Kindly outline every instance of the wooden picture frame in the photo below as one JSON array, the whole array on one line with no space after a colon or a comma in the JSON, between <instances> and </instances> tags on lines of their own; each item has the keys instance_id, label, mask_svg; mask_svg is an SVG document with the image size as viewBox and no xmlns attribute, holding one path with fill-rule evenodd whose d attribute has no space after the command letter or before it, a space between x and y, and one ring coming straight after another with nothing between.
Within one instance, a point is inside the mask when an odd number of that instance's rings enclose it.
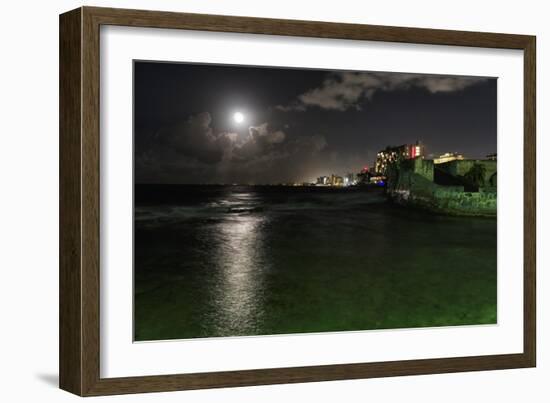
<instances>
[{"instance_id":1,"label":"wooden picture frame","mask_svg":"<svg viewBox=\"0 0 550 403\"><path fill-rule=\"evenodd\" d=\"M535 168L535 40L534 36L320 22L287 20L87 7L82 7L60 15L60 346L60 388L78 395L87 396L287 383L335 380L533 367L536 363L535 228L536 179ZM511 354L299 367L116 378L100 378L99 256L100 234L99 109L100 25L113 25L227 32L361 40L524 50L524 246L524 304L523 353Z\"/></svg>"}]
</instances>

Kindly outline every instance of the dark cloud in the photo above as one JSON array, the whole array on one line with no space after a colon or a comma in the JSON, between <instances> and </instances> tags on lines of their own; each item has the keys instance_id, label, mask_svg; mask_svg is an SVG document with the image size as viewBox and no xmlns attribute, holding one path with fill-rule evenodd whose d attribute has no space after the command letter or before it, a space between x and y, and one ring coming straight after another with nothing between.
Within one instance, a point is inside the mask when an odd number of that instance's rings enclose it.
<instances>
[{"instance_id":1,"label":"dark cloud","mask_svg":"<svg viewBox=\"0 0 550 403\"><path fill-rule=\"evenodd\" d=\"M236 133L227 132L215 133L211 127L211 115L206 112L191 117L187 120L181 123L171 127L159 130L155 136L159 147L166 148L170 148L178 151L183 155L191 157L208 164L220 162L226 153L231 152L237 137Z\"/></svg>"},{"instance_id":2,"label":"dark cloud","mask_svg":"<svg viewBox=\"0 0 550 403\"><path fill-rule=\"evenodd\" d=\"M249 133L245 140L236 144L232 157L233 160L247 162L260 156L274 154L281 149L284 149L280 145L284 142L287 136L282 130L274 130L266 123L261 124L261 125L249 127Z\"/></svg>"},{"instance_id":3,"label":"dark cloud","mask_svg":"<svg viewBox=\"0 0 550 403\"><path fill-rule=\"evenodd\" d=\"M279 105L277 109L283 111L304 111L310 107L317 107L321 109L343 111L350 109L361 109L360 102L365 99L369 99L378 91L388 91L403 90L413 88L421 88L433 93L456 92L478 83L486 80L486 78L455 76L443 76L400 73L368 73L345 72L330 74L320 86L312 89L298 96L296 100L289 105L285 106Z\"/></svg>"},{"instance_id":4,"label":"dark cloud","mask_svg":"<svg viewBox=\"0 0 550 403\"><path fill-rule=\"evenodd\" d=\"M267 122L256 126L249 126L247 135L243 137L239 133L229 132L216 132L211 125L212 119L208 111L190 117L182 122L167 128L162 128L155 133L151 142L142 150L136 150L135 170L137 182L170 182L174 183L217 182L224 178L228 181L245 177L250 181L267 177L271 180L285 181L294 173L300 170L299 165L321 152L327 145L324 137L319 135L289 137L283 130L271 127ZM280 167L274 170L275 165Z\"/></svg>"}]
</instances>

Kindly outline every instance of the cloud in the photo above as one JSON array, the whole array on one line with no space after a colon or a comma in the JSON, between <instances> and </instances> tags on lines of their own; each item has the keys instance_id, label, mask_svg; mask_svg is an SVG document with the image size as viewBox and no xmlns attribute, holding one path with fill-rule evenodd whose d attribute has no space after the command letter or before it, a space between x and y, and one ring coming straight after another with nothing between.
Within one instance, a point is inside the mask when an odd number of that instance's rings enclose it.
<instances>
[{"instance_id":1,"label":"cloud","mask_svg":"<svg viewBox=\"0 0 550 403\"><path fill-rule=\"evenodd\" d=\"M175 183L235 182L235 178L248 178L252 181L269 176L269 180L277 180L277 175L288 174L298 170L301 162L322 151L327 145L324 137L319 135L289 137L285 131L272 127L268 122L255 126L250 126L246 135L231 132L217 131L211 126L212 119L208 111L190 117L178 124L158 130L145 144L136 145L136 183L160 182Z\"/></svg>"},{"instance_id":2,"label":"cloud","mask_svg":"<svg viewBox=\"0 0 550 403\"><path fill-rule=\"evenodd\" d=\"M268 123L264 123L258 126L251 126L249 129L250 136L250 140L257 141L264 141L269 144L277 144L282 142L286 139L286 134L280 130L273 130L269 127Z\"/></svg>"},{"instance_id":3,"label":"cloud","mask_svg":"<svg viewBox=\"0 0 550 403\"><path fill-rule=\"evenodd\" d=\"M264 123L258 126L250 126L248 137L241 143L236 144L233 150L232 157L233 161L250 164L253 164L259 161L278 160L284 159L294 155L305 156L317 153L323 150L327 144L323 136L317 135L288 137L284 131L271 128L268 123Z\"/></svg>"},{"instance_id":4,"label":"cloud","mask_svg":"<svg viewBox=\"0 0 550 403\"><path fill-rule=\"evenodd\" d=\"M211 115L207 112L192 116L183 122L173 126L159 130L155 136L155 142L159 147L170 148L176 150L183 155L195 158L200 162L209 163L216 163L222 160L225 154L231 151L238 136L238 133L223 132L215 133L211 126Z\"/></svg>"},{"instance_id":5,"label":"cloud","mask_svg":"<svg viewBox=\"0 0 550 403\"><path fill-rule=\"evenodd\" d=\"M304 111L308 108L315 107L327 110L345 111L351 109L361 110L360 102L366 99L370 99L378 91L387 91L404 90L410 88L422 88L432 93L461 91L470 86L486 80L485 78L454 76L443 76L400 73L367 73L346 72L330 74L319 87L310 90L298 96L296 100L287 106L280 105L275 108L282 111Z\"/></svg>"}]
</instances>

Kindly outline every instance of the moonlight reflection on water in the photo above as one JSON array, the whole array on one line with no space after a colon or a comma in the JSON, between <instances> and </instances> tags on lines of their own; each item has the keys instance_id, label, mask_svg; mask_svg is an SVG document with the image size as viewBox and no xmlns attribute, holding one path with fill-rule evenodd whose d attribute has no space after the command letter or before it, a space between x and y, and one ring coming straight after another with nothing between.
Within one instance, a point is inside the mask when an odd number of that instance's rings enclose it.
<instances>
[{"instance_id":1,"label":"moonlight reflection on water","mask_svg":"<svg viewBox=\"0 0 550 403\"><path fill-rule=\"evenodd\" d=\"M218 334L227 334L252 333L258 329L258 325L261 320L263 311L262 297L263 291L263 274L265 261L263 251L262 217L254 216L237 216L228 218L217 225L214 230L217 238L213 260L217 270L217 284L213 291L215 327Z\"/></svg>"}]
</instances>

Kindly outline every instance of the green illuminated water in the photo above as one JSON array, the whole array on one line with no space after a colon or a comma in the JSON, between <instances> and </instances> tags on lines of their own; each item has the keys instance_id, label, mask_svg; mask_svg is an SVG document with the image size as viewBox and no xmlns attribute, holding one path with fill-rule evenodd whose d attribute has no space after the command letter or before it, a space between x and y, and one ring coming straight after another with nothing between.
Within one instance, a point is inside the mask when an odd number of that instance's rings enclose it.
<instances>
[{"instance_id":1,"label":"green illuminated water","mask_svg":"<svg viewBox=\"0 0 550 403\"><path fill-rule=\"evenodd\" d=\"M148 340L399 328L496 323L496 219L439 216L389 205L379 190L337 190L313 188L226 186L136 186L135 240L135 340Z\"/></svg>"}]
</instances>

